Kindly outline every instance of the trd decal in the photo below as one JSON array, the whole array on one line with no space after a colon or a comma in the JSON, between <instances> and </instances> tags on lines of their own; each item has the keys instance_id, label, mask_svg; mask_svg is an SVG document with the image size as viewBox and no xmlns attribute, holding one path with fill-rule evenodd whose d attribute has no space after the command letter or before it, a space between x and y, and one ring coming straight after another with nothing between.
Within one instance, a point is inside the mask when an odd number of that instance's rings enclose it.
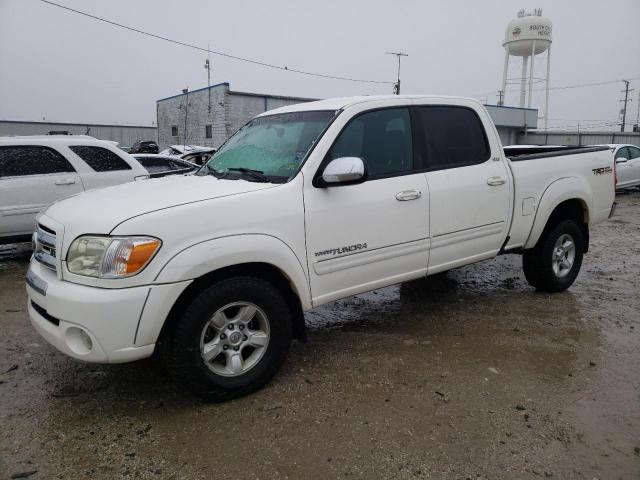
<instances>
[{"instance_id":1,"label":"trd decal","mask_svg":"<svg viewBox=\"0 0 640 480\"><path fill-rule=\"evenodd\" d=\"M358 243L360 244L355 244L347 246L339 247L317 252L315 252L315 256L318 257L328 255L336 255L367 249L367 243Z\"/></svg>"},{"instance_id":2,"label":"trd decal","mask_svg":"<svg viewBox=\"0 0 640 480\"><path fill-rule=\"evenodd\" d=\"M597 168L592 170L594 175L601 175L608 174L612 173L612 168L609 166L605 166L607 167L603 167Z\"/></svg>"}]
</instances>

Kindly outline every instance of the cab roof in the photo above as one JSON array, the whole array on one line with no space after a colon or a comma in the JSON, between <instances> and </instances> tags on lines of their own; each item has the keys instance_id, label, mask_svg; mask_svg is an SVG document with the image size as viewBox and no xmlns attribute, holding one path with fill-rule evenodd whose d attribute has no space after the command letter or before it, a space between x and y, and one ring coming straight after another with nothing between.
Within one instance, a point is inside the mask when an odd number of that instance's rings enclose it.
<instances>
[{"instance_id":1,"label":"cab roof","mask_svg":"<svg viewBox=\"0 0 640 480\"><path fill-rule=\"evenodd\" d=\"M383 100L395 100L400 101L404 100L427 99L435 100L460 99L470 100L475 103L479 103L476 99L460 97L448 96L416 95L372 95L368 96L358 96L334 98L330 99L294 104L267 111L258 116L266 116L276 114L307 111L334 110L344 109L357 104L372 102Z\"/></svg>"},{"instance_id":2,"label":"cab roof","mask_svg":"<svg viewBox=\"0 0 640 480\"><path fill-rule=\"evenodd\" d=\"M101 140L91 136L85 135L31 135L29 136L10 136L0 137L0 143L9 142L13 143L18 142L33 144L104 144L105 142L116 146L118 142L107 140Z\"/></svg>"}]
</instances>

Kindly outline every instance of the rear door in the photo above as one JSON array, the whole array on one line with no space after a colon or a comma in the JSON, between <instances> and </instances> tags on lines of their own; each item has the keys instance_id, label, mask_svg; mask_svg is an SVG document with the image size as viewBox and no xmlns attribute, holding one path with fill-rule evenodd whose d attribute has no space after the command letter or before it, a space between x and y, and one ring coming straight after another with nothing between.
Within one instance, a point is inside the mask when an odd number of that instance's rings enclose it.
<instances>
[{"instance_id":1,"label":"rear door","mask_svg":"<svg viewBox=\"0 0 640 480\"><path fill-rule=\"evenodd\" d=\"M32 145L13 145L11 146L0 146L0 236L28 235L34 231L36 214L46 206L57 200L83 191L83 185L79 176L69 161L58 151L48 147Z\"/></svg>"},{"instance_id":2,"label":"rear door","mask_svg":"<svg viewBox=\"0 0 640 480\"><path fill-rule=\"evenodd\" d=\"M67 148L90 168L80 172L86 190L124 183L129 181L133 181L136 175L144 175L147 173L140 165L138 170L134 170L131 165L118 154L107 148L101 146L91 145L72 145Z\"/></svg>"},{"instance_id":3,"label":"rear door","mask_svg":"<svg viewBox=\"0 0 640 480\"><path fill-rule=\"evenodd\" d=\"M465 106L445 105L419 105L414 108L421 146L422 161L426 166L426 176L429 189L429 212L431 241L428 270L431 274L494 256L498 252L506 238L511 208L511 186L509 172L500 150L500 145L494 130L490 131L488 136L478 112ZM485 124L491 121L483 112Z\"/></svg>"}]
</instances>

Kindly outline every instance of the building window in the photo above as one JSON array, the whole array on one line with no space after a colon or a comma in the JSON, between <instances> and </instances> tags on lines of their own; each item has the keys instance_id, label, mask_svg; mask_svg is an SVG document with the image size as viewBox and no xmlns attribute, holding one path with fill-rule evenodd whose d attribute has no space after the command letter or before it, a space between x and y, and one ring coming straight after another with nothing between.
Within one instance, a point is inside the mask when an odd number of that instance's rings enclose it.
<instances>
[{"instance_id":1,"label":"building window","mask_svg":"<svg viewBox=\"0 0 640 480\"><path fill-rule=\"evenodd\" d=\"M177 137L178 135L178 127L176 126L172 126L171 129L171 134L173 137Z\"/></svg>"},{"instance_id":2,"label":"building window","mask_svg":"<svg viewBox=\"0 0 640 480\"><path fill-rule=\"evenodd\" d=\"M205 128L205 137L209 139L212 138L212 125L206 125Z\"/></svg>"}]
</instances>

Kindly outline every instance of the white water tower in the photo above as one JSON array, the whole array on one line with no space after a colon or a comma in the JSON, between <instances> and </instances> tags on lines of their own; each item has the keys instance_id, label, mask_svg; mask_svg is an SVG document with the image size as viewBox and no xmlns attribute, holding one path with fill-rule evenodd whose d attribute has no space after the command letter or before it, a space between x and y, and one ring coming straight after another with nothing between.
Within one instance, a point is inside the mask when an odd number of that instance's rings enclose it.
<instances>
[{"instance_id":1,"label":"white water tower","mask_svg":"<svg viewBox=\"0 0 640 480\"><path fill-rule=\"evenodd\" d=\"M521 76L512 80L520 81L520 100L519 104L521 108L525 107L525 98L527 108L531 108L532 91L534 82L545 82L545 106L544 111L545 129L547 128L548 114L548 96L550 69L550 57L552 38L552 22L547 18L542 16L542 9L536 9L532 12L527 12L523 9L518 12L517 18L510 21L506 29L504 45L505 51L505 57L502 86L502 91L505 99L510 56L522 57L522 65ZM542 77L534 77L534 58L542 53L547 52L546 59L546 74Z\"/></svg>"}]
</instances>

